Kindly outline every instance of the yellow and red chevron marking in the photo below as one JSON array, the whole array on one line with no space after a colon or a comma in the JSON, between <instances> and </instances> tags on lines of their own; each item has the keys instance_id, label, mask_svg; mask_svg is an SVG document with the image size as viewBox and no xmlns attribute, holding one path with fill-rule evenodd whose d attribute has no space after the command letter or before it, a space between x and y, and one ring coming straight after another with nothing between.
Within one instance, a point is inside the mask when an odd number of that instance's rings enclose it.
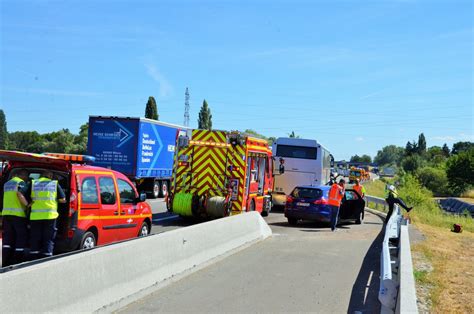
<instances>
[{"instance_id":1,"label":"yellow and red chevron marking","mask_svg":"<svg viewBox=\"0 0 474 314\"><path fill-rule=\"evenodd\" d=\"M193 167L192 171L194 176L193 180L193 184L197 189L198 195L206 194L209 190L213 191L212 195L223 195L226 191L224 176L226 172L225 166L226 162L227 149L220 147L209 147L195 146L194 148L193 161Z\"/></svg>"},{"instance_id":2,"label":"yellow and red chevron marking","mask_svg":"<svg viewBox=\"0 0 474 314\"><path fill-rule=\"evenodd\" d=\"M203 141L210 142L223 143L227 143L226 131L217 131L201 130L197 129L192 131L192 140L195 141Z\"/></svg>"}]
</instances>

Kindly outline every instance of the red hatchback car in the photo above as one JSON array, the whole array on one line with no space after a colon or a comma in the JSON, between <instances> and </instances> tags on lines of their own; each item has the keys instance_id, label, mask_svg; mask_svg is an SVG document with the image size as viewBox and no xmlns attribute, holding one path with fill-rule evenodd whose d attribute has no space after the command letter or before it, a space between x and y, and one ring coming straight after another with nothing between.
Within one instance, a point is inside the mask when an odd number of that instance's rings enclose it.
<instances>
[{"instance_id":1,"label":"red hatchback car","mask_svg":"<svg viewBox=\"0 0 474 314\"><path fill-rule=\"evenodd\" d=\"M92 157L79 155L61 154L34 154L11 151L0 150L0 161L6 162L0 181L0 191L3 201L3 184L9 180L15 169L27 169L30 179L37 179L44 169L52 170L55 178L66 194L67 203L58 205L57 232L55 243L55 252L65 252L80 249L86 249L131 238L148 235L151 231L152 213L150 206L145 202L146 194L138 194L136 189L127 177L120 173L109 169L91 166L84 164ZM1 207L4 202L0 202Z\"/></svg>"}]
</instances>

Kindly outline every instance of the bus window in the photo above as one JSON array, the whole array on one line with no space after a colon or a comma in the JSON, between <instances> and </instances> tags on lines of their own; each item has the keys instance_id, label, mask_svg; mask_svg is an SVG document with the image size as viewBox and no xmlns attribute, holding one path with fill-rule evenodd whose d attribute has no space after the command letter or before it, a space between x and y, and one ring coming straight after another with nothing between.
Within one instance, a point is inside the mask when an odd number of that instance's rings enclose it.
<instances>
[{"instance_id":1,"label":"bus window","mask_svg":"<svg viewBox=\"0 0 474 314\"><path fill-rule=\"evenodd\" d=\"M311 159L316 160L317 158L317 148L315 147L293 146L287 145L278 145L277 148L276 156L283 157L292 158L307 159Z\"/></svg>"}]
</instances>

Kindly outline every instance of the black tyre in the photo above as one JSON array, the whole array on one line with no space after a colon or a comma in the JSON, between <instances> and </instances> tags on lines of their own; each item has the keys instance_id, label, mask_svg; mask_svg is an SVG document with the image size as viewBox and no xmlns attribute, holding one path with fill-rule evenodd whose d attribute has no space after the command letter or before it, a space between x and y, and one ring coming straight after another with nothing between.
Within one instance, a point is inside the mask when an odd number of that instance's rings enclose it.
<instances>
[{"instance_id":1,"label":"black tyre","mask_svg":"<svg viewBox=\"0 0 474 314\"><path fill-rule=\"evenodd\" d=\"M162 181L161 180L160 185L159 197L165 197L168 192L168 186L169 186L167 181Z\"/></svg>"},{"instance_id":2,"label":"black tyre","mask_svg":"<svg viewBox=\"0 0 474 314\"><path fill-rule=\"evenodd\" d=\"M295 226L293 225L297 225L297 219L295 218L288 218L288 222L289 224Z\"/></svg>"},{"instance_id":3,"label":"black tyre","mask_svg":"<svg viewBox=\"0 0 474 314\"><path fill-rule=\"evenodd\" d=\"M143 237L148 235L150 233L150 229L148 224L145 222L143 222L140 228L139 232L137 236L139 237Z\"/></svg>"},{"instance_id":4,"label":"black tyre","mask_svg":"<svg viewBox=\"0 0 474 314\"><path fill-rule=\"evenodd\" d=\"M354 223L359 224L363 223L362 222L363 217L363 213L361 213L363 212L359 213L359 218L355 220L357 221Z\"/></svg>"},{"instance_id":5,"label":"black tyre","mask_svg":"<svg viewBox=\"0 0 474 314\"><path fill-rule=\"evenodd\" d=\"M160 186L159 181L155 181L153 185L152 193L151 194L151 198L155 199L159 197L160 191Z\"/></svg>"},{"instance_id":6,"label":"black tyre","mask_svg":"<svg viewBox=\"0 0 474 314\"><path fill-rule=\"evenodd\" d=\"M89 231L85 233L82 238L81 241L79 249L84 250L91 249L95 247L96 245L96 238L94 234L91 232Z\"/></svg>"}]
</instances>

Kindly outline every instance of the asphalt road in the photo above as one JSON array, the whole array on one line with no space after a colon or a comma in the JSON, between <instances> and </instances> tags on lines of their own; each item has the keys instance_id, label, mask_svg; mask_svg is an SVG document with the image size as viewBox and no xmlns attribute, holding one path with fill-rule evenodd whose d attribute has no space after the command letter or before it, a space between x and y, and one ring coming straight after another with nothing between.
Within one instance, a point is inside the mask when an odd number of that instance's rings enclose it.
<instances>
[{"instance_id":1,"label":"asphalt road","mask_svg":"<svg viewBox=\"0 0 474 314\"><path fill-rule=\"evenodd\" d=\"M328 227L312 223L301 223L294 227L288 225L282 213L272 213L266 219L273 231L273 236L266 240L233 255L164 288L122 309L125 313L146 312L308 312L331 313L353 313L357 311L364 313L373 313L381 311L377 299L379 284L379 257L382 239L382 220L377 216L366 212L364 224L360 225L351 224L343 225L333 234ZM170 228L163 220L153 227L158 233L161 228ZM167 223L173 222L171 228L179 224L179 219L170 219Z\"/></svg>"}]
</instances>

